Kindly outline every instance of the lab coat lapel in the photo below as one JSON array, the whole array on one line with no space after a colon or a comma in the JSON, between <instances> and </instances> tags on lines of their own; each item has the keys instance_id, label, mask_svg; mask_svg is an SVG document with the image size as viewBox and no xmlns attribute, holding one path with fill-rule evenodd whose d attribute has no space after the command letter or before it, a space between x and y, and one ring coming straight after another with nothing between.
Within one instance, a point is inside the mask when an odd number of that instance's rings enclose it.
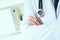
<instances>
[{"instance_id":1,"label":"lab coat lapel","mask_svg":"<svg viewBox=\"0 0 60 40\"><path fill-rule=\"evenodd\" d=\"M50 23L55 21L53 20L56 20L55 14L54 5L53 5L51 0L43 0L43 7L45 16L44 17L42 20L45 24L49 24Z\"/></svg>"},{"instance_id":2,"label":"lab coat lapel","mask_svg":"<svg viewBox=\"0 0 60 40\"><path fill-rule=\"evenodd\" d=\"M57 19L60 20L60 0L59 1L57 8Z\"/></svg>"}]
</instances>

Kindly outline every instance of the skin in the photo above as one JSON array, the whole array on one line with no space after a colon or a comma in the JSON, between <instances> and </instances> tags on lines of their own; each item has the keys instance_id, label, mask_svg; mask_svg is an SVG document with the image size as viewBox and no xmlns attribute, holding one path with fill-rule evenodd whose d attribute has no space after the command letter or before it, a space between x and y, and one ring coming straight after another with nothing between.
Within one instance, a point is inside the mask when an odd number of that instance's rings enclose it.
<instances>
[{"instance_id":1,"label":"skin","mask_svg":"<svg viewBox=\"0 0 60 40\"><path fill-rule=\"evenodd\" d=\"M32 16L29 17L28 21L29 25L42 25L43 23L40 18L39 16L40 15L36 13L34 14L36 18L35 18Z\"/></svg>"}]
</instances>

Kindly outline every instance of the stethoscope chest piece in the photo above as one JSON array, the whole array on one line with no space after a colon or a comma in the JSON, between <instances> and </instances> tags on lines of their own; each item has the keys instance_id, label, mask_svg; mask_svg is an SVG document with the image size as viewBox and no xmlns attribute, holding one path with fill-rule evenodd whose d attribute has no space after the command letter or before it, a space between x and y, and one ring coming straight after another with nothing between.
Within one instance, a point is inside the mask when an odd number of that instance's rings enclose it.
<instances>
[{"instance_id":1,"label":"stethoscope chest piece","mask_svg":"<svg viewBox=\"0 0 60 40\"><path fill-rule=\"evenodd\" d=\"M39 9L38 12L38 14L41 16L39 17L44 17L44 14L43 9Z\"/></svg>"}]
</instances>

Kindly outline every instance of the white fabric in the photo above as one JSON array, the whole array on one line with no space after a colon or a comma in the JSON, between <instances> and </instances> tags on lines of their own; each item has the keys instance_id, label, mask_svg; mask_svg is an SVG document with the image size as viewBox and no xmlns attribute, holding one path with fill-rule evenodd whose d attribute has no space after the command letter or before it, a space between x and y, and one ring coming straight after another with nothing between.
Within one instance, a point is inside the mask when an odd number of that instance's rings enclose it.
<instances>
[{"instance_id":1,"label":"white fabric","mask_svg":"<svg viewBox=\"0 0 60 40\"><path fill-rule=\"evenodd\" d=\"M60 32L56 29L59 29L60 24L59 26L59 21L57 22L56 20L55 11L52 3L51 0L43 0L43 4L44 14L45 14L43 18L40 19L43 21L44 25L36 26L29 26L29 25L26 27L25 38L24 40L56 40L60 40L60 37L60 36L58 36L56 35ZM34 13L37 12L38 8L38 0L28 0L24 6L24 21L26 26L28 24L28 20L29 16L34 16L35 18ZM58 24L58 28L57 26ZM58 10L58 9L57 8L57 10ZM56 32L57 32L57 33L56 34ZM60 34L59 33L59 35L60 35ZM58 38L59 38L59 39L58 39Z\"/></svg>"},{"instance_id":2,"label":"white fabric","mask_svg":"<svg viewBox=\"0 0 60 40\"><path fill-rule=\"evenodd\" d=\"M44 24L50 24L51 22L55 21L55 11L54 11L54 8L52 4L51 0L45 0L43 1L44 17L41 18L41 20L43 21ZM26 15L24 16L24 21L27 21L25 23L27 22L28 23L28 18L29 18L29 16L34 16L35 17L34 14L35 12L37 12L38 9L38 0L28 0L28 2L26 4L24 8L24 13L25 13L24 15ZM52 18L52 19L51 18ZM50 19L51 19L51 20ZM48 20L48 21L47 21Z\"/></svg>"}]
</instances>

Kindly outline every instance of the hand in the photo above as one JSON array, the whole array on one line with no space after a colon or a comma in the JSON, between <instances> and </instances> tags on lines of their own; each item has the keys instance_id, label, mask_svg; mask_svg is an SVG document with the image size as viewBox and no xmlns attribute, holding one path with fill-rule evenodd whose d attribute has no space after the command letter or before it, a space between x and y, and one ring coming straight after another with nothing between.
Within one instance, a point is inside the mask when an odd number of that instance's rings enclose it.
<instances>
[{"instance_id":1,"label":"hand","mask_svg":"<svg viewBox=\"0 0 60 40\"><path fill-rule=\"evenodd\" d=\"M40 14L35 13L37 14L34 14L36 18L35 18L31 16L30 16L28 20L30 26L31 25L42 25L43 23L38 15Z\"/></svg>"}]
</instances>

